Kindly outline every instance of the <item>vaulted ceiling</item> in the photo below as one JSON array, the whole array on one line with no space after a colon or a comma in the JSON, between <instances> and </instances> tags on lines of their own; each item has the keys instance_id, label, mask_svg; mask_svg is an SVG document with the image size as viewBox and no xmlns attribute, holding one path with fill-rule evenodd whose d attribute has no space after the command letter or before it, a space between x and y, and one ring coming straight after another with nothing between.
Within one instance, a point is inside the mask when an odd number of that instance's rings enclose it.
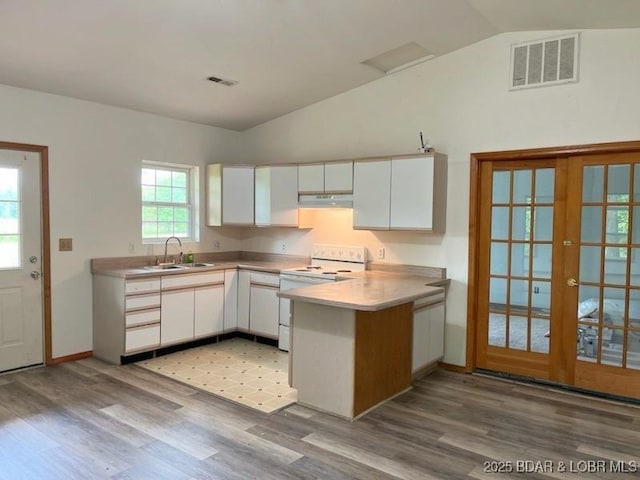
<instances>
[{"instance_id":1,"label":"vaulted ceiling","mask_svg":"<svg viewBox=\"0 0 640 480\"><path fill-rule=\"evenodd\" d=\"M5 0L0 2L0 84L8 85L68 96L235 130L243 130L379 78L387 73L362 62L402 46L418 47L417 58L442 55L494 35L510 31L640 27L640 0L225 0ZM239 82L231 87L206 81L209 75Z\"/></svg>"}]
</instances>

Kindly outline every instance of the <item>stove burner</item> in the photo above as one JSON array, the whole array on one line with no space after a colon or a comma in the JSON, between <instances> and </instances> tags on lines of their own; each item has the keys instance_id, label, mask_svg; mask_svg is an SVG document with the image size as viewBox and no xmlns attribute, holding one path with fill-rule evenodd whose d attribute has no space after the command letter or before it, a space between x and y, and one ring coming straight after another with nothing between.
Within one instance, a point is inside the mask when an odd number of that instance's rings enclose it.
<instances>
[{"instance_id":1,"label":"stove burner","mask_svg":"<svg viewBox=\"0 0 640 480\"><path fill-rule=\"evenodd\" d=\"M334 275L338 272L330 271L325 271L323 272L322 273L322 274L327 275Z\"/></svg>"},{"instance_id":2,"label":"stove burner","mask_svg":"<svg viewBox=\"0 0 640 480\"><path fill-rule=\"evenodd\" d=\"M352 270L344 269L340 269L336 271L339 273L348 273L352 272Z\"/></svg>"}]
</instances>

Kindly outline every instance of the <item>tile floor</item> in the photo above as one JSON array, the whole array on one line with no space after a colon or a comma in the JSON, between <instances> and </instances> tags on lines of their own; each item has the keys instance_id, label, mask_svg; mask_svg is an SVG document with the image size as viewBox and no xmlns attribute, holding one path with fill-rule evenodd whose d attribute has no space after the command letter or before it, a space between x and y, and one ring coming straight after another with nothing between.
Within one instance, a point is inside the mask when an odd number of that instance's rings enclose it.
<instances>
[{"instance_id":1,"label":"tile floor","mask_svg":"<svg viewBox=\"0 0 640 480\"><path fill-rule=\"evenodd\" d=\"M288 386L288 354L274 347L257 343L246 339L235 338L217 343L178 352L139 362L137 365L232 401L270 414L297 401L297 391Z\"/></svg>"}]
</instances>

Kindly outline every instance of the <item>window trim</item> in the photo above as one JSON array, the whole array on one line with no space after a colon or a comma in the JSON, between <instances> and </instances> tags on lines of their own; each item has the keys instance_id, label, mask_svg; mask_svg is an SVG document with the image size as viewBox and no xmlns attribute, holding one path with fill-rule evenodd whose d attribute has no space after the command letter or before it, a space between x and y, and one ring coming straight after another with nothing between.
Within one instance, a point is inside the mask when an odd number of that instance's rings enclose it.
<instances>
[{"instance_id":1,"label":"window trim","mask_svg":"<svg viewBox=\"0 0 640 480\"><path fill-rule=\"evenodd\" d=\"M189 236L180 238L182 242L199 242L200 231L199 212L199 166L195 165L173 163L148 160L142 160L140 168L140 178L139 182L140 190L140 206L139 211L141 240L143 245L161 244L165 242L166 238L162 237L150 238L144 238L143 233L143 226L142 209L146 206L167 206L186 205L189 210ZM150 168L158 170L177 170L187 172L187 197L188 199L186 204L179 204L171 202L146 202L142 201L142 180L141 176L143 168Z\"/></svg>"}]
</instances>

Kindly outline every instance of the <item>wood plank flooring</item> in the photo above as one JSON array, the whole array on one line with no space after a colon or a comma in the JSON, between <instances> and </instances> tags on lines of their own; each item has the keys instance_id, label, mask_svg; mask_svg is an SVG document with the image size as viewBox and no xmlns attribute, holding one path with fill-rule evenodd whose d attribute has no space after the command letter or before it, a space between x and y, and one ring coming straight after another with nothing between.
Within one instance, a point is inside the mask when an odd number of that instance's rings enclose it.
<instances>
[{"instance_id":1,"label":"wood plank flooring","mask_svg":"<svg viewBox=\"0 0 640 480\"><path fill-rule=\"evenodd\" d=\"M486 377L439 371L416 382L415 388L353 423L295 405L271 416L228 402L133 365L114 367L92 358L53 367L34 369L0 376L0 479L411 479L526 479L640 478L640 407ZM521 464L519 473L516 461L548 462L535 473ZM616 467L630 472L625 475L615 472ZM496 474L498 468L513 471Z\"/></svg>"}]
</instances>

